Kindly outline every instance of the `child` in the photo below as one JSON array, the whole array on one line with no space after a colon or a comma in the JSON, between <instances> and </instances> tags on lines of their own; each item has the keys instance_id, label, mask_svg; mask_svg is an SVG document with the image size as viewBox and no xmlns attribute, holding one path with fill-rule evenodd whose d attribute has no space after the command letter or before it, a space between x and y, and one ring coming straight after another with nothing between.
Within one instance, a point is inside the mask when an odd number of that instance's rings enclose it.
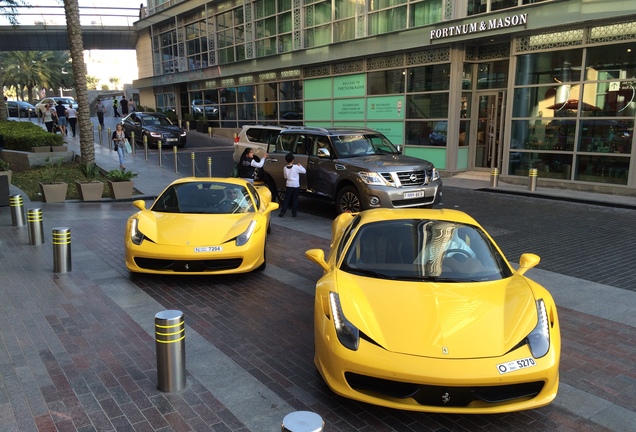
<instances>
[{"instance_id":1,"label":"child","mask_svg":"<svg viewBox=\"0 0 636 432\"><path fill-rule=\"evenodd\" d=\"M285 157L287 164L283 171L284 177L286 180L286 187L285 196L281 212L280 212L279 217L284 217L288 207L291 202L292 217L297 217L298 199L300 188L300 174L306 174L306 169L298 163L294 165L294 156L292 153L288 153Z\"/></svg>"}]
</instances>

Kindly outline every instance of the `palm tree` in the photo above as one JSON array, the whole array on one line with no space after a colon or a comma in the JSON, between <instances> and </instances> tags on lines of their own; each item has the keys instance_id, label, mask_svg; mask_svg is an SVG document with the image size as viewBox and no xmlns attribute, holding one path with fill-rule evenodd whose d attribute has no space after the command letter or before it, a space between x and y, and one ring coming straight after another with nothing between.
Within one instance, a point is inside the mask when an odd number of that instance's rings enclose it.
<instances>
[{"instance_id":1,"label":"palm tree","mask_svg":"<svg viewBox=\"0 0 636 432\"><path fill-rule=\"evenodd\" d=\"M113 86L115 90L117 90L119 85L120 79L121 78L115 77L109 77L109 81Z\"/></svg>"},{"instance_id":2,"label":"palm tree","mask_svg":"<svg viewBox=\"0 0 636 432\"><path fill-rule=\"evenodd\" d=\"M13 26L18 25L17 14L18 14L17 7L27 4L22 0L0 0L0 10ZM4 101L4 87L5 83L4 76L4 70L0 64L0 120L7 120L8 116L6 105Z\"/></svg>"},{"instance_id":3,"label":"palm tree","mask_svg":"<svg viewBox=\"0 0 636 432\"><path fill-rule=\"evenodd\" d=\"M21 99L25 100L23 91L26 86L27 91L27 101L32 102L34 88L42 86L47 88L72 87L72 74L65 73L66 68L70 69L68 53L64 52L59 52L43 51L39 52L31 51L15 51L0 54L0 59L4 69L4 80L5 84L14 85Z\"/></svg>"},{"instance_id":4,"label":"palm tree","mask_svg":"<svg viewBox=\"0 0 636 432\"><path fill-rule=\"evenodd\" d=\"M66 18L68 41L72 62L72 69L75 80L75 87L79 109L78 112L78 118L80 137L80 156L84 164L95 164L95 155L92 125L90 121L90 108L87 89L86 68L83 55L84 50L80 22L80 18L78 0L64 0L64 6Z\"/></svg>"},{"instance_id":5,"label":"palm tree","mask_svg":"<svg viewBox=\"0 0 636 432\"><path fill-rule=\"evenodd\" d=\"M93 90L97 90L97 87L99 83L100 79L97 77L89 75L88 74L86 78L87 82L87 88Z\"/></svg>"}]
</instances>

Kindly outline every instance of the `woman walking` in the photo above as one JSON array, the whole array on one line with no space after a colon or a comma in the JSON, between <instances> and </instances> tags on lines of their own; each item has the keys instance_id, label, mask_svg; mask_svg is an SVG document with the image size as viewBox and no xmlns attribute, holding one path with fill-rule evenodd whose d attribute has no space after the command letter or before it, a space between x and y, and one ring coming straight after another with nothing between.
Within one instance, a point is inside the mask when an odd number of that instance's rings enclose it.
<instances>
[{"instance_id":1,"label":"woman walking","mask_svg":"<svg viewBox=\"0 0 636 432\"><path fill-rule=\"evenodd\" d=\"M75 137L76 135L77 113L77 109L76 111L70 103L69 106L67 110L67 119L72 131L72 136Z\"/></svg>"},{"instance_id":2,"label":"woman walking","mask_svg":"<svg viewBox=\"0 0 636 432\"><path fill-rule=\"evenodd\" d=\"M124 165L124 156L125 152L124 143L128 138L125 134L125 132L122 127L121 123L116 124L116 130L112 134L112 139L114 147L118 154L120 167L123 170L127 169Z\"/></svg>"},{"instance_id":3,"label":"woman walking","mask_svg":"<svg viewBox=\"0 0 636 432\"><path fill-rule=\"evenodd\" d=\"M54 128L53 130L56 114L55 110L53 110L49 104L46 104L42 113L44 123L48 132L54 133Z\"/></svg>"}]
</instances>

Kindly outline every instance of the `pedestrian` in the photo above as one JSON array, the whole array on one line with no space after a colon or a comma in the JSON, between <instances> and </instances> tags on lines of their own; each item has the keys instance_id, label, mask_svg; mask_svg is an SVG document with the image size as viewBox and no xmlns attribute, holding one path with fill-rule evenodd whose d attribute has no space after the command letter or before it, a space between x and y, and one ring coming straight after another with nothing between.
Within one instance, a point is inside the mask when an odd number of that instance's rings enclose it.
<instances>
[{"instance_id":1,"label":"pedestrian","mask_svg":"<svg viewBox=\"0 0 636 432\"><path fill-rule=\"evenodd\" d=\"M74 137L76 136L77 114L77 110L73 107L72 103L68 105L67 114L67 120L71 128L73 138Z\"/></svg>"},{"instance_id":2,"label":"pedestrian","mask_svg":"<svg viewBox=\"0 0 636 432\"><path fill-rule=\"evenodd\" d=\"M98 98L96 102L96 111L98 119L99 125L100 125L102 130L103 130L104 126L104 112L105 108L103 102Z\"/></svg>"},{"instance_id":3,"label":"pedestrian","mask_svg":"<svg viewBox=\"0 0 636 432\"><path fill-rule=\"evenodd\" d=\"M123 95L121 100L120 101L122 117L128 115L129 112L128 107L128 101L125 96L126 95Z\"/></svg>"},{"instance_id":4,"label":"pedestrian","mask_svg":"<svg viewBox=\"0 0 636 432\"><path fill-rule=\"evenodd\" d=\"M255 169L263 167L265 160L268 155L266 152L262 159L260 159L256 156L255 156L252 148L247 147L244 151L239 161L238 168L238 176L249 182L253 183L256 173Z\"/></svg>"},{"instance_id":5,"label":"pedestrian","mask_svg":"<svg viewBox=\"0 0 636 432\"><path fill-rule=\"evenodd\" d=\"M42 111L42 115L44 123L48 132L55 133L53 129L54 124L56 115L55 111L51 107L49 103L45 104L44 110Z\"/></svg>"},{"instance_id":6,"label":"pedestrian","mask_svg":"<svg viewBox=\"0 0 636 432\"><path fill-rule=\"evenodd\" d=\"M116 96L113 96L112 106L113 108L114 117L120 117L120 115L118 111L118 102Z\"/></svg>"},{"instance_id":7,"label":"pedestrian","mask_svg":"<svg viewBox=\"0 0 636 432\"><path fill-rule=\"evenodd\" d=\"M117 123L115 131L112 132L113 149L118 152L120 168L123 170L127 169L124 164L125 145L125 141L130 138L126 135L121 123Z\"/></svg>"},{"instance_id":8,"label":"pedestrian","mask_svg":"<svg viewBox=\"0 0 636 432\"><path fill-rule=\"evenodd\" d=\"M281 212L279 213L279 217L284 217L288 208L291 206L292 213L292 217L297 217L298 203L298 198L300 190L300 174L305 174L306 170L300 163L294 164L294 156L292 153L288 153L285 157L287 164L283 169L283 174L286 181L286 185L285 196Z\"/></svg>"},{"instance_id":9,"label":"pedestrian","mask_svg":"<svg viewBox=\"0 0 636 432\"><path fill-rule=\"evenodd\" d=\"M57 119L57 124L62 135L66 135L67 133L66 129L67 121L67 115L66 108L61 100L58 100L55 108Z\"/></svg>"}]
</instances>

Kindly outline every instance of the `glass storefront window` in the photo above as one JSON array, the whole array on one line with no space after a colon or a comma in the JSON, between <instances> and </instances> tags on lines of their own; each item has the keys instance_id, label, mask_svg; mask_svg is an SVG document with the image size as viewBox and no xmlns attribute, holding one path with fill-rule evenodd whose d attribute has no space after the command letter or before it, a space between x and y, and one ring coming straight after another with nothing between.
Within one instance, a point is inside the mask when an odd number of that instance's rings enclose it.
<instances>
[{"instance_id":1,"label":"glass storefront window","mask_svg":"<svg viewBox=\"0 0 636 432\"><path fill-rule=\"evenodd\" d=\"M462 90L473 90L473 77L474 63L463 63L462 80Z\"/></svg>"},{"instance_id":2,"label":"glass storefront window","mask_svg":"<svg viewBox=\"0 0 636 432\"><path fill-rule=\"evenodd\" d=\"M576 116L578 109L580 95L579 86L563 85L552 86L530 87L515 88L514 92L513 111L513 117L571 117Z\"/></svg>"},{"instance_id":3,"label":"glass storefront window","mask_svg":"<svg viewBox=\"0 0 636 432\"><path fill-rule=\"evenodd\" d=\"M496 61L485 63L479 63L477 67L478 70L477 75L477 89L488 89L503 88L507 87L508 79L508 72L509 60L502 60L500 61Z\"/></svg>"},{"instance_id":4,"label":"glass storefront window","mask_svg":"<svg viewBox=\"0 0 636 432\"><path fill-rule=\"evenodd\" d=\"M573 151L576 125L576 119L538 119L534 120L513 120L512 123L510 149L557 150Z\"/></svg>"},{"instance_id":5,"label":"glass storefront window","mask_svg":"<svg viewBox=\"0 0 636 432\"><path fill-rule=\"evenodd\" d=\"M406 96L406 119L448 118L449 97L448 93L430 93L428 94L415 94Z\"/></svg>"},{"instance_id":6,"label":"glass storefront window","mask_svg":"<svg viewBox=\"0 0 636 432\"><path fill-rule=\"evenodd\" d=\"M446 141L448 122L446 121L407 121L405 127L406 136L405 140L405 144L410 145L441 146L446 146Z\"/></svg>"},{"instance_id":7,"label":"glass storefront window","mask_svg":"<svg viewBox=\"0 0 636 432\"><path fill-rule=\"evenodd\" d=\"M575 176L575 180L599 183L605 183L626 185L628 180L630 158L624 157L588 155L581 155L576 157L577 161Z\"/></svg>"},{"instance_id":8,"label":"glass storefront window","mask_svg":"<svg viewBox=\"0 0 636 432\"><path fill-rule=\"evenodd\" d=\"M303 97L303 86L302 81L298 80L294 80L290 81L284 81L279 83L278 100L298 100L302 101Z\"/></svg>"},{"instance_id":9,"label":"glass storefront window","mask_svg":"<svg viewBox=\"0 0 636 432\"><path fill-rule=\"evenodd\" d=\"M634 129L634 120L626 120L622 121L612 120L580 120L579 142L577 147L579 151L584 152L612 153L627 154L631 153L633 133Z\"/></svg>"},{"instance_id":10,"label":"glass storefront window","mask_svg":"<svg viewBox=\"0 0 636 432\"><path fill-rule=\"evenodd\" d=\"M460 118L464 119L466 118L470 118L471 114L471 93L462 93L461 97Z\"/></svg>"},{"instance_id":11,"label":"glass storefront window","mask_svg":"<svg viewBox=\"0 0 636 432\"><path fill-rule=\"evenodd\" d=\"M442 0L426 0L415 3L411 3L410 8L410 19L409 26L410 28L438 23L442 21L442 15L443 9Z\"/></svg>"},{"instance_id":12,"label":"glass storefront window","mask_svg":"<svg viewBox=\"0 0 636 432\"><path fill-rule=\"evenodd\" d=\"M434 65L411 68L407 69L407 92L419 92L441 90L448 90L450 86L450 64L442 64L438 65Z\"/></svg>"},{"instance_id":13,"label":"glass storefront window","mask_svg":"<svg viewBox=\"0 0 636 432\"><path fill-rule=\"evenodd\" d=\"M471 120L463 120L459 122L460 129L459 130L459 140L458 145L461 147L470 145L469 144L470 121Z\"/></svg>"},{"instance_id":14,"label":"glass storefront window","mask_svg":"<svg viewBox=\"0 0 636 432\"><path fill-rule=\"evenodd\" d=\"M509 172L511 175L528 176L530 168L538 169L538 177L543 178L569 180L572 172L572 155L567 154L549 153L543 153L511 151L509 154Z\"/></svg>"},{"instance_id":15,"label":"glass storefront window","mask_svg":"<svg viewBox=\"0 0 636 432\"><path fill-rule=\"evenodd\" d=\"M369 72L367 75L367 85L368 89L367 93L371 95L404 93L404 75L405 73L403 69L396 69L394 70L390 70L374 72Z\"/></svg>"},{"instance_id":16,"label":"glass storefront window","mask_svg":"<svg viewBox=\"0 0 636 432\"><path fill-rule=\"evenodd\" d=\"M566 83L580 80L581 76L582 56L583 49L570 49L570 50L546 52L518 56L516 61L515 84L520 85L545 84Z\"/></svg>"},{"instance_id":17,"label":"glass storefront window","mask_svg":"<svg viewBox=\"0 0 636 432\"><path fill-rule=\"evenodd\" d=\"M609 80L631 78L633 83L636 76L636 50L633 49L633 44L620 44L614 45L594 47L587 50L586 59L586 80Z\"/></svg>"},{"instance_id":18,"label":"glass storefront window","mask_svg":"<svg viewBox=\"0 0 636 432\"><path fill-rule=\"evenodd\" d=\"M605 82L585 84L584 89L584 100L586 103L587 110L582 110L581 115L587 117L614 117L618 116L625 117L634 117L636 114L636 90L634 87L635 81L622 81Z\"/></svg>"}]
</instances>

